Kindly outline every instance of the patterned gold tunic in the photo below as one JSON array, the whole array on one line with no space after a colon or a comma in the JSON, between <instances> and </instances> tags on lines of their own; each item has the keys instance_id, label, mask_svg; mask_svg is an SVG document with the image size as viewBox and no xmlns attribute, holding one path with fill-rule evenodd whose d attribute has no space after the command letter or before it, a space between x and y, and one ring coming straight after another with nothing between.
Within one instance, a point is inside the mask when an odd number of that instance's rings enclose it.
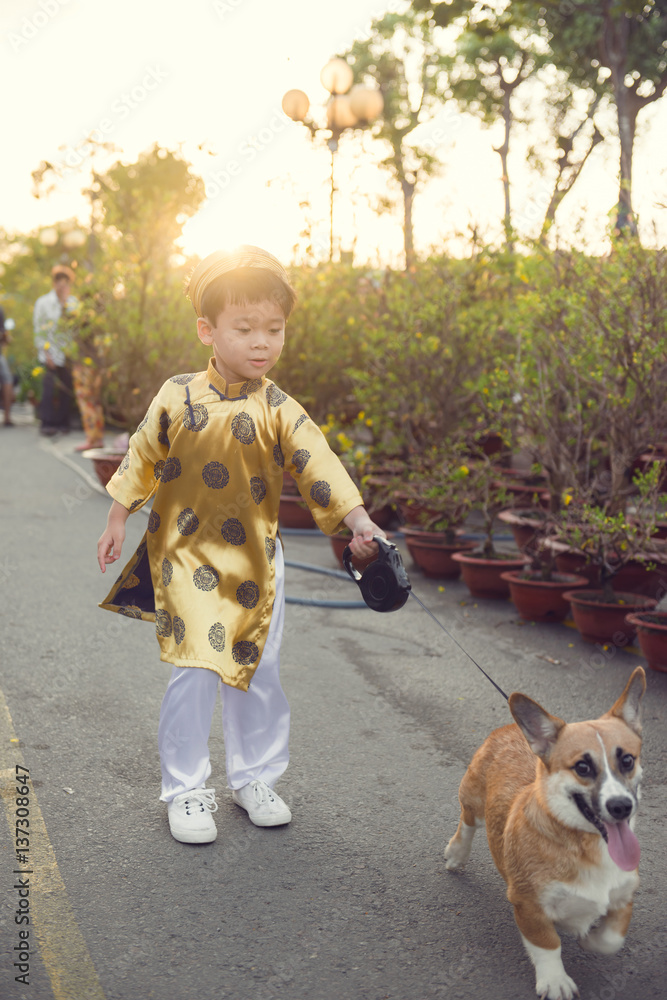
<instances>
[{"instance_id":1,"label":"patterned gold tunic","mask_svg":"<svg viewBox=\"0 0 667 1000\"><path fill-rule=\"evenodd\" d=\"M174 376L162 386L130 442L128 452L107 488L111 496L132 512L153 498L147 533L100 607L132 617L154 621L163 660L178 666L198 666L215 670L226 684L246 690L259 663L268 632L275 593L274 560L284 467L292 474L320 529L330 535L341 529L344 516L363 502L357 488L304 408L267 378L227 385L210 360L207 371Z\"/></svg>"}]
</instances>

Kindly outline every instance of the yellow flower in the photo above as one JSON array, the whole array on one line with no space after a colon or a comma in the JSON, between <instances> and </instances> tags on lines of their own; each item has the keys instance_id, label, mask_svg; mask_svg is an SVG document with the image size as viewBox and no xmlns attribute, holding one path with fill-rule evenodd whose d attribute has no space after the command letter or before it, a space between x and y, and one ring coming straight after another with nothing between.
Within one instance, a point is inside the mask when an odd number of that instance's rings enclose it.
<instances>
[{"instance_id":1,"label":"yellow flower","mask_svg":"<svg viewBox=\"0 0 667 1000\"><path fill-rule=\"evenodd\" d=\"M565 494L563 498L563 502L565 506L568 506L572 501L572 496L569 494Z\"/></svg>"},{"instance_id":2,"label":"yellow flower","mask_svg":"<svg viewBox=\"0 0 667 1000\"><path fill-rule=\"evenodd\" d=\"M85 357L83 362L85 365L92 366L93 364L93 360L89 357Z\"/></svg>"},{"instance_id":3,"label":"yellow flower","mask_svg":"<svg viewBox=\"0 0 667 1000\"><path fill-rule=\"evenodd\" d=\"M46 350L48 351L50 348L51 347L50 342L46 341L43 346L45 351Z\"/></svg>"},{"instance_id":4,"label":"yellow flower","mask_svg":"<svg viewBox=\"0 0 667 1000\"><path fill-rule=\"evenodd\" d=\"M42 366L37 366L32 370L31 375L33 377L37 377L43 373L44 369Z\"/></svg>"},{"instance_id":5,"label":"yellow flower","mask_svg":"<svg viewBox=\"0 0 667 1000\"><path fill-rule=\"evenodd\" d=\"M357 418L360 421L364 420L365 416L365 411L363 410L358 413Z\"/></svg>"},{"instance_id":6,"label":"yellow flower","mask_svg":"<svg viewBox=\"0 0 667 1000\"><path fill-rule=\"evenodd\" d=\"M355 325L356 320L353 316L349 316L347 320L347 326L351 326Z\"/></svg>"},{"instance_id":7,"label":"yellow flower","mask_svg":"<svg viewBox=\"0 0 667 1000\"><path fill-rule=\"evenodd\" d=\"M463 465L461 465L459 470L462 475L465 476L469 475L470 470L467 466Z\"/></svg>"}]
</instances>

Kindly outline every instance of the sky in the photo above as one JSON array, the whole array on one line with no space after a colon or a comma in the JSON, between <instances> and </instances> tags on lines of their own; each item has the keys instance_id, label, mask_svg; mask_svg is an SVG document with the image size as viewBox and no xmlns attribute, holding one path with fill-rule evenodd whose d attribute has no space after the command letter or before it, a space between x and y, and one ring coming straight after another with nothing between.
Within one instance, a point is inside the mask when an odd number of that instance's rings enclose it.
<instances>
[{"instance_id":1,"label":"sky","mask_svg":"<svg viewBox=\"0 0 667 1000\"><path fill-rule=\"evenodd\" d=\"M90 161L82 155L81 144L90 133L117 147L94 162L98 171L120 159L129 163L155 142L181 153L206 183L207 199L200 212L184 226L182 249L200 255L243 242L258 243L288 261L300 252L310 231L318 257L328 256L330 155L323 140L313 144L305 128L288 120L281 110L281 97L290 88L304 89L316 111L328 97L319 80L320 69L336 53L369 34L371 19L400 6L400 0L187 0L5 0L0 5L0 81L3 97L3 145L0 226L10 232L26 232L72 217L86 223L88 208L81 191L90 180ZM487 235L497 235L503 206L499 156L492 151L500 136L446 103L433 121L423 125L423 137L442 161L442 169L415 200L415 235L418 252L446 247L464 252L465 242L454 235L476 225ZM354 250L357 262L399 264L402 246L400 202L394 213L380 215L373 209L379 196L387 193L387 176L377 165L382 152L370 135L343 135L336 159L337 190L333 216L337 250ZM596 150L563 210L561 228L564 236L600 249L618 191L617 143L612 138ZM645 111L636 147L634 193L645 242L665 242L667 211L655 205L667 200L667 100ZM527 137L518 142L511 162L516 226L527 234L536 233L549 187L524 165ZM63 176L54 194L34 199L31 174L44 159L59 164ZM580 219L583 234L571 237Z\"/></svg>"}]
</instances>

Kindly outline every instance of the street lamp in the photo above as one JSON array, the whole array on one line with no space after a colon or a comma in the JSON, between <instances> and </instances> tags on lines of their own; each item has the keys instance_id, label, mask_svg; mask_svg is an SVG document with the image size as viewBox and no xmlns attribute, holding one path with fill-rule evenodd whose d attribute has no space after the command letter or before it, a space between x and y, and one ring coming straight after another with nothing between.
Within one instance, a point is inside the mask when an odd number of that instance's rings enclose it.
<instances>
[{"instance_id":1,"label":"street lamp","mask_svg":"<svg viewBox=\"0 0 667 1000\"><path fill-rule=\"evenodd\" d=\"M331 154L330 222L330 250L329 261L333 260L333 216L335 185L335 155L342 132L351 128L363 128L379 117L384 107L381 91L358 84L353 87L353 71L347 62L339 58L333 58L323 68L320 75L321 83L330 95L326 105L326 128L330 133L327 144ZM305 125L314 137L322 129L307 115L311 104L308 97L302 90L292 89L283 95L282 108L288 117Z\"/></svg>"}]
</instances>

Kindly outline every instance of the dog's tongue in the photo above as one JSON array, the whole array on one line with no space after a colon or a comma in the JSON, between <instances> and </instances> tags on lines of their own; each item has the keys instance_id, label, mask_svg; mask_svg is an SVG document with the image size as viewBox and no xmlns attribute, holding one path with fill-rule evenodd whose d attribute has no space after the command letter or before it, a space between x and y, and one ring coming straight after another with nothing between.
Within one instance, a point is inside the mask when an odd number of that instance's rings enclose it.
<instances>
[{"instance_id":1,"label":"dog's tongue","mask_svg":"<svg viewBox=\"0 0 667 1000\"><path fill-rule=\"evenodd\" d=\"M630 828L626 820L619 823L613 824L604 823L608 837L608 850L613 861L624 871L632 871L638 866L640 855L640 849L638 840Z\"/></svg>"}]
</instances>

